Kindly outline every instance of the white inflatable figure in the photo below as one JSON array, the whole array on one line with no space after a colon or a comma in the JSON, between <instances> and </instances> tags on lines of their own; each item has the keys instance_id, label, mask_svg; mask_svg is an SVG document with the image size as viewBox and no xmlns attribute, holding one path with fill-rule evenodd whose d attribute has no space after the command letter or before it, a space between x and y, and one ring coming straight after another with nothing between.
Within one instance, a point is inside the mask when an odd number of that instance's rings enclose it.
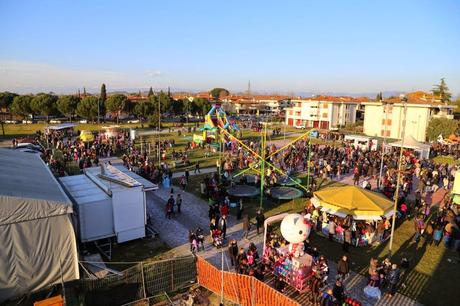
<instances>
[{"instance_id":1,"label":"white inflatable figure","mask_svg":"<svg viewBox=\"0 0 460 306\"><path fill-rule=\"evenodd\" d=\"M295 257L304 256L303 246L303 242L308 238L310 231L310 226L303 217L299 214L289 214L283 218L282 222L280 227L282 236L289 242L289 253Z\"/></svg>"}]
</instances>

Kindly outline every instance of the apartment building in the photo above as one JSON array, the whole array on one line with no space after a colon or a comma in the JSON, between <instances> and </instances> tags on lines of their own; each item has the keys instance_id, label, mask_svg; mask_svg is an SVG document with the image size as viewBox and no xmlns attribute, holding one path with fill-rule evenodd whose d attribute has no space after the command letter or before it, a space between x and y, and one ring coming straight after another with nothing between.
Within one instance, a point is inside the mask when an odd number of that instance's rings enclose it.
<instances>
[{"instance_id":1,"label":"apartment building","mask_svg":"<svg viewBox=\"0 0 460 306\"><path fill-rule=\"evenodd\" d=\"M426 130L429 123L432 118L443 118L450 120L454 118L453 113L455 106L445 104L436 99L430 94L419 91L407 94L407 101L406 103L407 109L405 122L404 121L404 105L400 98L390 98L383 101L365 102L363 104L365 108L363 132L369 136L386 136L390 138L401 139L402 130L405 123L405 136L413 136L417 141L426 142Z\"/></svg>"},{"instance_id":2,"label":"apartment building","mask_svg":"<svg viewBox=\"0 0 460 306\"><path fill-rule=\"evenodd\" d=\"M322 96L317 96L312 98L302 99L295 99L291 100L292 107L286 108L285 123L291 126L310 128L329 129L336 129L344 126L349 123L356 123L356 113L360 103L369 99L365 98L340 97Z\"/></svg>"}]
</instances>

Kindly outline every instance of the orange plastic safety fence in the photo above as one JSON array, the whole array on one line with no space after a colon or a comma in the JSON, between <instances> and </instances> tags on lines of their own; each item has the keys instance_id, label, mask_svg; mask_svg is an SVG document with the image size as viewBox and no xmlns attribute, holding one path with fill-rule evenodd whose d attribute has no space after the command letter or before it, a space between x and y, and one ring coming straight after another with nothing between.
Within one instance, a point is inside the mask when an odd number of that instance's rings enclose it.
<instances>
[{"instance_id":1,"label":"orange plastic safety fence","mask_svg":"<svg viewBox=\"0 0 460 306\"><path fill-rule=\"evenodd\" d=\"M226 299L237 303L243 306L263 306L268 305L291 306L299 306L300 304L280 293L266 284L252 277L246 275L242 275L230 272L224 272L224 295ZM221 294L222 286L222 272L202 258L198 257L197 260L197 273L198 283L202 286L212 291L217 294Z\"/></svg>"}]
</instances>

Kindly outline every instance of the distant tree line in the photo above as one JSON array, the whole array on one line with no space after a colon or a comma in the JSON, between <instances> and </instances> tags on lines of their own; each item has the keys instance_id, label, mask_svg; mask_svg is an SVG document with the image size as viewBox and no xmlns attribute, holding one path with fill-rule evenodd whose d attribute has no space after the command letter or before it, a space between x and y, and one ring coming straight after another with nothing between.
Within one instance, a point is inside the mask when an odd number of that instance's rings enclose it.
<instances>
[{"instance_id":1,"label":"distant tree line","mask_svg":"<svg viewBox=\"0 0 460 306\"><path fill-rule=\"evenodd\" d=\"M207 99L203 98L196 98L191 101L188 99L180 99L176 100L162 91L156 93L150 88L147 99L136 102L131 102L125 94L117 94L107 95L105 84L102 84L100 95L87 95L85 90L83 96L77 95L56 95L52 93L40 93L33 95L21 95L9 92L0 92L0 108L5 110L11 114L25 118L39 115L46 116L47 120L52 116L64 116L71 120L76 116L92 121L96 120L98 115L104 117L108 111L114 115L117 121L122 113L126 113L135 116L141 120L150 120L154 125L158 120L158 115L162 113L162 116L173 115L179 116L190 115L199 115L204 116L209 110L211 106L211 102ZM139 92L136 96L141 96Z\"/></svg>"}]
</instances>

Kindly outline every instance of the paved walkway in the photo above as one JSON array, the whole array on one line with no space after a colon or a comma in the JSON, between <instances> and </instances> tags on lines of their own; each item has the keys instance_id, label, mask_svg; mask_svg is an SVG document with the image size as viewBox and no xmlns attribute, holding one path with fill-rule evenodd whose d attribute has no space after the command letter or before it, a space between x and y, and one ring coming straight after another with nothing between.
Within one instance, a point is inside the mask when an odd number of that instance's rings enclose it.
<instances>
[{"instance_id":1,"label":"paved walkway","mask_svg":"<svg viewBox=\"0 0 460 306\"><path fill-rule=\"evenodd\" d=\"M188 233L189 229L195 229L200 225L206 234L205 249L197 254L201 256L220 269L222 265L222 252L224 252L224 269L232 271L227 253L227 248L217 249L210 244L209 229L208 206L207 202L190 193L181 191L179 187L174 187L174 197L179 191L183 199L182 213L174 215L170 220L165 218L165 208L166 202L170 195L170 189L161 188L158 190L150 193L147 197L147 209L152 218L154 227L159 231L161 239L173 248L170 253L175 256L190 254L188 239ZM374 300L365 296L363 289L367 283L366 277L356 273L352 272L349 277L345 280L345 285L347 293L360 301L365 305L397 305L405 306L420 305L419 303L401 294L397 294L391 299L385 296L379 300ZM242 223L237 220L234 216L229 216L227 234L228 239L237 239L239 247L247 248L250 242L254 242L262 254L263 234L257 235L254 228L249 235L249 240L242 239ZM286 293L303 305L312 305L309 303L310 297L308 293L300 295L291 288ZM336 264L330 261L330 280L335 279L336 271ZM267 283L272 285L272 280L268 279Z\"/></svg>"}]
</instances>

